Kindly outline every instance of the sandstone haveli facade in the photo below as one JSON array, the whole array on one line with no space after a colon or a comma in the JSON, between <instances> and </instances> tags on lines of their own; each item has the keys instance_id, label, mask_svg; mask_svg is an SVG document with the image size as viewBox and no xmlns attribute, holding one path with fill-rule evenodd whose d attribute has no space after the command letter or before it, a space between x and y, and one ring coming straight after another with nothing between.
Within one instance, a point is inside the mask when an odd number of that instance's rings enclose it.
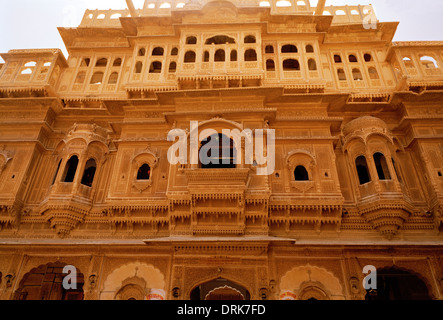
<instances>
[{"instance_id":1,"label":"sandstone haveli facade","mask_svg":"<svg viewBox=\"0 0 443 320\"><path fill-rule=\"evenodd\" d=\"M443 42L392 42L398 23L377 21L371 6L325 6L325 0L312 8L308 1L283 0L181 1L152 1L137 10L130 0L124 10L87 10L78 28L58 28L70 56L66 58L59 49L15 50L0 54L5 62L0 68L0 299L146 299L184 300L189 299L329 299L443 299ZM190 121L198 122L198 134L209 128L217 132L210 139L222 138L222 130L275 130L275 172L260 176L258 162L247 163L245 141L230 146L227 166L168 162L168 151L173 143L166 138L172 129L181 129L191 135ZM380 290L368 292L363 288L363 267L374 265L380 277ZM78 289L66 291L61 285L65 265L76 266ZM265 150L271 150L270 140L265 140Z\"/></svg>"}]
</instances>

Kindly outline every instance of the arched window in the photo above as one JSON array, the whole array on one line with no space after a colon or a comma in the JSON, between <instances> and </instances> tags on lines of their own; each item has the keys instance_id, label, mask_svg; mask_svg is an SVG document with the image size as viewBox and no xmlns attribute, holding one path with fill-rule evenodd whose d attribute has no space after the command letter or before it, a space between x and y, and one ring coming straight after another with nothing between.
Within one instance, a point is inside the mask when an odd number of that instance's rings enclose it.
<instances>
[{"instance_id":1,"label":"arched window","mask_svg":"<svg viewBox=\"0 0 443 320\"><path fill-rule=\"evenodd\" d=\"M284 45L281 50L282 53L297 53L298 51L298 50L296 46L291 44L286 44L288 45Z\"/></svg>"},{"instance_id":2,"label":"arched window","mask_svg":"<svg viewBox=\"0 0 443 320\"><path fill-rule=\"evenodd\" d=\"M207 51L205 51L203 55L203 62L209 62L210 58L209 52Z\"/></svg>"},{"instance_id":3,"label":"arched window","mask_svg":"<svg viewBox=\"0 0 443 320\"><path fill-rule=\"evenodd\" d=\"M194 51L187 51L185 54L184 59L184 63L195 63L196 59L196 55Z\"/></svg>"},{"instance_id":4,"label":"arched window","mask_svg":"<svg viewBox=\"0 0 443 320\"><path fill-rule=\"evenodd\" d=\"M137 180L149 180L150 178L151 173L151 169L149 165L148 164L144 164L138 169L137 176Z\"/></svg>"},{"instance_id":5,"label":"arched window","mask_svg":"<svg viewBox=\"0 0 443 320\"><path fill-rule=\"evenodd\" d=\"M113 67L118 67L122 65L122 59L120 58L116 58L113 63Z\"/></svg>"},{"instance_id":6,"label":"arched window","mask_svg":"<svg viewBox=\"0 0 443 320\"><path fill-rule=\"evenodd\" d=\"M274 52L274 47L271 45L267 45L265 48L265 53L269 54L273 54Z\"/></svg>"},{"instance_id":7,"label":"arched window","mask_svg":"<svg viewBox=\"0 0 443 320\"><path fill-rule=\"evenodd\" d=\"M344 69L341 69L341 68L337 70L337 74L340 81L346 81L346 75Z\"/></svg>"},{"instance_id":8,"label":"arched window","mask_svg":"<svg viewBox=\"0 0 443 320\"><path fill-rule=\"evenodd\" d=\"M312 45L307 45L306 48L306 52L309 53L314 53L314 49Z\"/></svg>"},{"instance_id":9,"label":"arched window","mask_svg":"<svg viewBox=\"0 0 443 320\"><path fill-rule=\"evenodd\" d=\"M76 79L75 80L75 84L83 84L85 80L86 76L86 72L82 71L80 71L77 75Z\"/></svg>"},{"instance_id":10,"label":"arched window","mask_svg":"<svg viewBox=\"0 0 443 320\"><path fill-rule=\"evenodd\" d=\"M384 155L382 153L378 152L373 155L375 165L379 179L380 180L390 180L391 178L386 159Z\"/></svg>"},{"instance_id":11,"label":"arched window","mask_svg":"<svg viewBox=\"0 0 443 320\"><path fill-rule=\"evenodd\" d=\"M53 177L51 184L52 185L54 184L59 171L61 166L62 160L60 160L58 164L57 168Z\"/></svg>"},{"instance_id":12,"label":"arched window","mask_svg":"<svg viewBox=\"0 0 443 320\"><path fill-rule=\"evenodd\" d=\"M374 67L370 67L368 70L368 74L369 72L370 79L375 80L379 79L379 76L377 71Z\"/></svg>"},{"instance_id":13,"label":"arched window","mask_svg":"<svg viewBox=\"0 0 443 320\"><path fill-rule=\"evenodd\" d=\"M146 54L146 49L144 48L140 48L138 52L138 56L145 56Z\"/></svg>"},{"instance_id":14,"label":"arched window","mask_svg":"<svg viewBox=\"0 0 443 320\"><path fill-rule=\"evenodd\" d=\"M101 84L103 82L103 78L104 74L103 72L95 72L91 78L90 84Z\"/></svg>"},{"instance_id":15,"label":"arched window","mask_svg":"<svg viewBox=\"0 0 443 320\"><path fill-rule=\"evenodd\" d=\"M435 59L435 58L428 56L421 56L420 59L421 62L425 68L430 69L434 69L439 67L437 62Z\"/></svg>"},{"instance_id":16,"label":"arched window","mask_svg":"<svg viewBox=\"0 0 443 320\"><path fill-rule=\"evenodd\" d=\"M232 50L230 54L230 61L234 62L237 61L237 52L236 50Z\"/></svg>"},{"instance_id":17,"label":"arched window","mask_svg":"<svg viewBox=\"0 0 443 320\"><path fill-rule=\"evenodd\" d=\"M208 137L202 141L201 146L199 153L199 157L201 165L201 167L206 169L213 168L211 169L220 168L235 168L235 164L236 152L233 140L225 135L221 134L215 134Z\"/></svg>"},{"instance_id":18,"label":"arched window","mask_svg":"<svg viewBox=\"0 0 443 320\"><path fill-rule=\"evenodd\" d=\"M309 59L308 62L308 67L310 71L316 71L317 69L317 65L315 59Z\"/></svg>"},{"instance_id":19,"label":"arched window","mask_svg":"<svg viewBox=\"0 0 443 320\"><path fill-rule=\"evenodd\" d=\"M74 181L75 176L78 165L79 160L77 156L73 155L68 161L65 167L65 168L61 181L64 182L70 183Z\"/></svg>"},{"instance_id":20,"label":"arched window","mask_svg":"<svg viewBox=\"0 0 443 320\"><path fill-rule=\"evenodd\" d=\"M301 166L297 166L294 171L294 177L295 181L309 181L309 177L308 172L305 167L300 165Z\"/></svg>"},{"instance_id":21,"label":"arched window","mask_svg":"<svg viewBox=\"0 0 443 320\"><path fill-rule=\"evenodd\" d=\"M361 72L360 69L356 68L355 68L352 70L353 78L355 81L363 80L363 77Z\"/></svg>"},{"instance_id":22,"label":"arched window","mask_svg":"<svg viewBox=\"0 0 443 320\"><path fill-rule=\"evenodd\" d=\"M357 57L354 55L349 55L349 62L354 63L358 62Z\"/></svg>"},{"instance_id":23,"label":"arched window","mask_svg":"<svg viewBox=\"0 0 443 320\"><path fill-rule=\"evenodd\" d=\"M109 61L105 58L100 58L102 59L98 59L96 63L96 67L106 67L108 62Z\"/></svg>"},{"instance_id":24,"label":"arched window","mask_svg":"<svg viewBox=\"0 0 443 320\"><path fill-rule=\"evenodd\" d=\"M244 38L244 43L256 43L256 39L253 35L249 35Z\"/></svg>"},{"instance_id":25,"label":"arched window","mask_svg":"<svg viewBox=\"0 0 443 320\"><path fill-rule=\"evenodd\" d=\"M187 44L197 44L197 38L194 36L189 36L188 38L187 36L186 43Z\"/></svg>"},{"instance_id":26,"label":"arched window","mask_svg":"<svg viewBox=\"0 0 443 320\"><path fill-rule=\"evenodd\" d=\"M287 59L283 61L283 70L286 71L299 71L300 69L300 65L298 61L299 60L293 59Z\"/></svg>"},{"instance_id":27,"label":"arched window","mask_svg":"<svg viewBox=\"0 0 443 320\"><path fill-rule=\"evenodd\" d=\"M140 61L139 60L136 64L135 68L135 72L136 74L140 74L142 71L143 67L143 63Z\"/></svg>"},{"instance_id":28,"label":"arched window","mask_svg":"<svg viewBox=\"0 0 443 320\"><path fill-rule=\"evenodd\" d=\"M92 59L88 58L84 58L81 63L80 67L88 67L90 63L90 60Z\"/></svg>"},{"instance_id":29,"label":"arched window","mask_svg":"<svg viewBox=\"0 0 443 320\"><path fill-rule=\"evenodd\" d=\"M92 187L96 171L97 166L95 160L91 158L86 163L83 175L81 182L82 185L85 185L89 187Z\"/></svg>"},{"instance_id":30,"label":"arched window","mask_svg":"<svg viewBox=\"0 0 443 320\"><path fill-rule=\"evenodd\" d=\"M269 71L275 71L275 65L274 60L270 59L269 58L266 62L266 70Z\"/></svg>"},{"instance_id":31,"label":"arched window","mask_svg":"<svg viewBox=\"0 0 443 320\"><path fill-rule=\"evenodd\" d=\"M116 84L118 80L119 75L118 72L114 72L109 76L108 83L109 84Z\"/></svg>"},{"instance_id":32,"label":"arched window","mask_svg":"<svg viewBox=\"0 0 443 320\"><path fill-rule=\"evenodd\" d=\"M158 47L154 48L152 52L152 56L163 56L164 52L164 49L161 47Z\"/></svg>"},{"instance_id":33,"label":"arched window","mask_svg":"<svg viewBox=\"0 0 443 320\"><path fill-rule=\"evenodd\" d=\"M360 156L356 158L355 163L360 185L366 184L367 183L371 181L368 168L367 162L365 156Z\"/></svg>"},{"instance_id":34,"label":"arched window","mask_svg":"<svg viewBox=\"0 0 443 320\"><path fill-rule=\"evenodd\" d=\"M174 56L178 55L178 48L174 47L171 51L171 56Z\"/></svg>"},{"instance_id":35,"label":"arched window","mask_svg":"<svg viewBox=\"0 0 443 320\"><path fill-rule=\"evenodd\" d=\"M255 50L253 49L249 49L245 51L244 57L244 61L257 61L257 55Z\"/></svg>"},{"instance_id":36,"label":"arched window","mask_svg":"<svg viewBox=\"0 0 443 320\"><path fill-rule=\"evenodd\" d=\"M149 73L161 73L162 67L162 63L158 61L153 61L155 62L152 62L150 66Z\"/></svg>"},{"instance_id":37,"label":"arched window","mask_svg":"<svg viewBox=\"0 0 443 320\"><path fill-rule=\"evenodd\" d=\"M216 45L229 43L227 44L235 44L235 39L231 37L224 35L217 35L210 38L209 38L205 41L205 45L215 44Z\"/></svg>"},{"instance_id":38,"label":"arched window","mask_svg":"<svg viewBox=\"0 0 443 320\"><path fill-rule=\"evenodd\" d=\"M279 7L291 7L292 5L290 1L284 0L279 0L278 2L277 0L276 6Z\"/></svg>"},{"instance_id":39,"label":"arched window","mask_svg":"<svg viewBox=\"0 0 443 320\"><path fill-rule=\"evenodd\" d=\"M177 68L176 62L171 62L169 66L169 71L170 73L174 73L176 72L176 68Z\"/></svg>"},{"instance_id":40,"label":"arched window","mask_svg":"<svg viewBox=\"0 0 443 320\"><path fill-rule=\"evenodd\" d=\"M214 61L217 62L224 62L225 60L225 51L222 49L218 49L215 53L214 57Z\"/></svg>"},{"instance_id":41,"label":"arched window","mask_svg":"<svg viewBox=\"0 0 443 320\"><path fill-rule=\"evenodd\" d=\"M365 62L369 62L373 61L372 55L367 53L365 55L364 53L364 58Z\"/></svg>"},{"instance_id":42,"label":"arched window","mask_svg":"<svg viewBox=\"0 0 443 320\"><path fill-rule=\"evenodd\" d=\"M336 54L334 56L334 62L337 63L342 63L342 59L340 55Z\"/></svg>"}]
</instances>

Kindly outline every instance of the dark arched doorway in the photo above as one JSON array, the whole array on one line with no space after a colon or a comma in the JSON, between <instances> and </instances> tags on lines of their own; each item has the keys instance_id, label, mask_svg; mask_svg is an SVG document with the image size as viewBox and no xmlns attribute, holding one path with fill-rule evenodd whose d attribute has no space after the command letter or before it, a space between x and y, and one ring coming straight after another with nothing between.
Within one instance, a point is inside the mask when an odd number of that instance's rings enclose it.
<instances>
[{"instance_id":1,"label":"dark arched doorway","mask_svg":"<svg viewBox=\"0 0 443 320\"><path fill-rule=\"evenodd\" d=\"M393 267L377 270L377 290L369 290L366 295L365 299L368 300L431 300L426 284L416 275L412 273L395 267Z\"/></svg>"},{"instance_id":2,"label":"dark arched doorway","mask_svg":"<svg viewBox=\"0 0 443 320\"><path fill-rule=\"evenodd\" d=\"M219 278L199 285L193 289L190 295L190 300L225 300L229 301L250 300L250 295L249 291L240 285L223 278Z\"/></svg>"},{"instance_id":3,"label":"dark arched doorway","mask_svg":"<svg viewBox=\"0 0 443 320\"><path fill-rule=\"evenodd\" d=\"M33 269L24 276L21 281L17 290L14 294L13 300L83 300L83 292L84 278L83 274L77 271L76 278L76 289L65 290L63 286L63 280L68 274L63 273L64 268L67 264L59 262L45 264Z\"/></svg>"},{"instance_id":4,"label":"dark arched doorway","mask_svg":"<svg viewBox=\"0 0 443 320\"><path fill-rule=\"evenodd\" d=\"M225 135L223 134L214 134L202 140L201 145L199 152L199 157L201 168L207 169L236 168L236 150L234 146L234 141Z\"/></svg>"}]
</instances>

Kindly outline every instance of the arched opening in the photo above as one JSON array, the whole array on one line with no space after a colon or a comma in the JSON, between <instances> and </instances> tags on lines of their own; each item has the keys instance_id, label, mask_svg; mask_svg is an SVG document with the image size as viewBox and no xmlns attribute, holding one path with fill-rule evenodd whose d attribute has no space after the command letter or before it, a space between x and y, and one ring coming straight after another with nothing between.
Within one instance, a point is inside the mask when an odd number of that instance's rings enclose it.
<instances>
[{"instance_id":1,"label":"arched opening","mask_svg":"<svg viewBox=\"0 0 443 320\"><path fill-rule=\"evenodd\" d=\"M369 62L373 61L372 55L367 53L365 55L364 53L364 58L365 62Z\"/></svg>"},{"instance_id":2,"label":"arched opening","mask_svg":"<svg viewBox=\"0 0 443 320\"><path fill-rule=\"evenodd\" d=\"M266 60L266 70L269 71L275 71L275 65L274 60L270 59Z\"/></svg>"},{"instance_id":3,"label":"arched opening","mask_svg":"<svg viewBox=\"0 0 443 320\"><path fill-rule=\"evenodd\" d=\"M308 62L308 69L311 71L316 71L317 69L317 65L315 59L309 59Z\"/></svg>"},{"instance_id":4,"label":"arched opening","mask_svg":"<svg viewBox=\"0 0 443 320\"><path fill-rule=\"evenodd\" d=\"M164 52L164 49L161 47L155 47L152 52L152 56L163 56Z\"/></svg>"},{"instance_id":5,"label":"arched opening","mask_svg":"<svg viewBox=\"0 0 443 320\"><path fill-rule=\"evenodd\" d=\"M224 62L225 60L225 51L223 49L219 49L215 52L214 57L214 61L217 62Z\"/></svg>"},{"instance_id":6,"label":"arched opening","mask_svg":"<svg viewBox=\"0 0 443 320\"><path fill-rule=\"evenodd\" d=\"M184 59L184 63L195 63L196 59L196 55L194 51L187 51L185 54Z\"/></svg>"},{"instance_id":7,"label":"arched opening","mask_svg":"<svg viewBox=\"0 0 443 320\"><path fill-rule=\"evenodd\" d=\"M437 62L435 58L428 56L421 56L420 59L421 62L424 67L428 69L435 69L439 67Z\"/></svg>"},{"instance_id":8,"label":"arched opening","mask_svg":"<svg viewBox=\"0 0 443 320\"><path fill-rule=\"evenodd\" d=\"M346 75L344 69L341 69L341 68L337 70L338 79L341 81L346 81Z\"/></svg>"},{"instance_id":9,"label":"arched opening","mask_svg":"<svg viewBox=\"0 0 443 320\"><path fill-rule=\"evenodd\" d=\"M108 62L109 61L105 58L100 58L102 59L98 59L96 63L96 67L106 67Z\"/></svg>"},{"instance_id":10,"label":"arched opening","mask_svg":"<svg viewBox=\"0 0 443 320\"><path fill-rule=\"evenodd\" d=\"M373 155L375 165L379 179L380 180L390 180L391 178L386 159L384 155L382 153L378 152Z\"/></svg>"},{"instance_id":11,"label":"arched opening","mask_svg":"<svg viewBox=\"0 0 443 320\"><path fill-rule=\"evenodd\" d=\"M298 60L294 59L287 59L283 61L283 70L286 71L299 71L300 69L300 65Z\"/></svg>"},{"instance_id":12,"label":"arched opening","mask_svg":"<svg viewBox=\"0 0 443 320\"><path fill-rule=\"evenodd\" d=\"M91 78L90 84L102 84L103 80L104 74L103 72L95 72Z\"/></svg>"},{"instance_id":13,"label":"arched opening","mask_svg":"<svg viewBox=\"0 0 443 320\"><path fill-rule=\"evenodd\" d=\"M232 50L230 54L230 61L234 62L237 61L238 57L237 59L237 50Z\"/></svg>"},{"instance_id":14,"label":"arched opening","mask_svg":"<svg viewBox=\"0 0 443 320\"><path fill-rule=\"evenodd\" d=\"M80 68L81 67L89 67L90 61L92 59L88 58L84 58L81 62Z\"/></svg>"},{"instance_id":15,"label":"arched opening","mask_svg":"<svg viewBox=\"0 0 443 320\"><path fill-rule=\"evenodd\" d=\"M60 262L50 263L33 269L23 277L16 292L14 293L13 300L83 300L84 275L77 270L76 278L73 278L72 272L64 275L63 270L66 265ZM66 276L70 277L68 282L72 289L65 289L63 285L63 281ZM76 280L75 283L72 282Z\"/></svg>"},{"instance_id":16,"label":"arched opening","mask_svg":"<svg viewBox=\"0 0 443 320\"><path fill-rule=\"evenodd\" d=\"M151 169L149 165L148 164L144 164L138 169L137 176L137 180L149 180L151 175Z\"/></svg>"},{"instance_id":17,"label":"arched opening","mask_svg":"<svg viewBox=\"0 0 443 320\"><path fill-rule=\"evenodd\" d=\"M209 52L207 51L205 51L203 55L203 62L209 62L210 58Z\"/></svg>"},{"instance_id":18,"label":"arched opening","mask_svg":"<svg viewBox=\"0 0 443 320\"><path fill-rule=\"evenodd\" d=\"M245 51L244 57L244 61L257 61L257 55L255 50L253 49L249 49Z\"/></svg>"},{"instance_id":19,"label":"arched opening","mask_svg":"<svg viewBox=\"0 0 443 320\"><path fill-rule=\"evenodd\" d=\"M61 181L63 182L72 183L74 180L79 161L79 158L75 155L68 160L68 161L65 167L65 168Z\"/></svg>"},{"instance_id":20,"label":"arched opening","mask_svg":"<svg viewBox=\"0 0 443 320\"><path fill-rule=\"evenodd\" d=\"M188 38L187 36L186 43L187 44L192 44L190 45L197 44L197 38L194 36L189 36Z\"/></svg>"},{"instance_id":21,"label":"arched opening","mask_svg":"<svg viewBox=\"0 0 443 320\"><path fill-rule=\"evenodd\" d=\"M265 48L265 53L269 54L273 54L274 52L274 47L271 45L267 45Z\"/></svg>"},{"instance_id":22,"label":"arched opening","mask_svg":"<svg viewBox=\"0 0 443 320\"><path fill-rule=\"evenodd\" d=\"M138 56L145 56L146 54L146 49L144 48L140 48L138 52Z\"/></svg>"},{"instance_id":23,"label":"arched opening","mask_svg":"<svg viewBox=\"0 0 443 320\"><path fill-rule=\"evenodd\" d=\"M291 7L292 5L290 1L284 0L279 0L281 1L277 1L276 6L277 7Z\"/></svg>"},{"instance_id":24,"label":"arched opening","mask_svg":"<svg viewBox=\"0 0 443 320\"><path fill-rule=\"evenodd\" d=\"M367 183L371 181L368 168L367 162L365 156L362 155L362 156L357 157L355 161L357 173L358 175L360 185L366 184Z\"/></svg>"},{"instance_id":25,"label":"arched opening","mask_svg":"<svg viewBox=\"0 0 443 320\"><path fill-rule=\"evenodd\" d=\"M297 53L298 51L297 47L295 45L289 44L287 44L283 46L281 50L282 53Z\"/></svg>"},{"instance_id":26,"label":"arched opening","mask_svg":"<svg viewBox=\"0 0 443 320\"><path fill-rule=\"evenodd\" d=\"M210 136L201 141L201 147L199 151L199 156L201 168L208 169L231 168L235 168L236 151L234 147L234 141L225 135L219 133Z\"/></svg>"},{"instance_id":27,"label":"arched opening","mask_svg":"<svg viewBox=\"0 0 443 320\"><path fill-rule=\"evenodd\" d=\"M231 37L224 35L217 35L210 38L209 38L205 41L205 45L209 45L213 44L217 45L224 44L235 44L235 39Z\"/></svg>"},{"instance_id":28,"label":"arched opening","mask_svg":"<svg viewBox=\"0 0 443 320\"><path fill-rule=\"evenodd\" d=\"M428 288L423 280L414 274L396 267L382 269L377 271L377 290L368 290L365 299L370 300L431 300Z\"/></svg>"},{"instance_id":29,"label":"arched opening","mask_svg":"<svg viewBox=\"0 0 443 320\"><path fill-rule=\"evenodd\" d=\"M244 39L244 43L256 43L256 39L255 36L251 35L247 35Z\"/></svg>"},{"instance_id":30,"label":"arched opening","mask_svg":"<svg viewBox=\"0 0 443 320\"><path fill-rule=\"evenodd\" d=\"M354 55L349 55L349 62L353 63L357 63L358 61L356 56Z\"/></svg>"},{"instance_id":31,"label":"arched opening","mask_svg":"<svg viewBox=\"0 0 443 320\"><path fill-rule=\"evenodd\" d=\"M75 80L75 84L83 84L85 81L86 76L86 72L82 71L80 71L77 75L76 79Z\"/></svg>"},{"instance_id":32,"label":"arched opening","mask_svg":"<svg viewBox=\"0 0 443 320\"><path fill-rule=\"evenodd\" d=\"M120 58L116 58L113 63L113 67L120 67L122 64L122 59Z\"/></svg>"},{"instance_id":33,"label":"arched opening","mask_svg":"<svg viewBox=\"0 0 443 320\"><path fill-rule=\"evenodd\" d=\"M377 71L374 67L370 67L368 70L369 75L371 80L378 80L379 78L378 72Z\"/></svg>"},{"instance_id":34,"label":"arched opening","mask_svg":"<svg viewBox=\"0 0 443 320\"><path fill-rule=\"evenodd\" d=\"M314 49L312 45L307 45L306 48L306 53L314 53Z\"/></svg>"},{"instance_id":35,"label":"arched opening","mask_svg":"<svg viewBox=\"0 0 443 320\"><path fill-rule=\"evenodd\" d=\"M108 83L109 84L116 84L118 80L119 74L118 76L118 72L114 72L109 76Z\"/></svg>"},{"instance_id":36,"label":"arched opening","mask_svg":"<svg viewBox=\"0 0 443 320\"><path fill-rule=\"evenodd\" d=\"M161 73L162 67L162 63L158 61L153 61L155 62L152 62L150 66L149 73Z\"/></svg>"},{"instance_id":37,"label":"arched opening","mask_svg":"<svg viewBox=\"0 0 443 320\"><path fill-rule=\"evenodd\" d=\"M363 77L361 72L360 69L356 68L355 67L352 71L354 81L359 81L363 80Z\"/></svg>"},{"instance_id":38,"label":"arched opening","mask_svg":"<svg viewBox=\"0 0 443 320\"><path fill-rule=\"evenodd\" d=\"M175 73L176 71L177 66L176 62L170 62L169 68L168 72L169 70L169 73Z\"/></svg>"},{"instance_id":39,"label":"arched opening","mask_svg":"<svg viewBox=\"0 0 443 320\"><path fill-rule=\"evenodd\" d=\"M174 56L178 55L178 48L174 47L171 51L171 56Z\"/></svg>"},{"instance_id":40,"label":"arched opening","mask_svg":"<svg viewBox=\"0 0 443 320\"><path fill-rule=\"evenodd\" d=\"M309 176L308 172L304 166L300 165L296 167L294 171L294 177L295 181L309 181Z\"/></svg>"},{"instance_id":41,"label":"arched opening","mask_svg":"<svg viewBox=\"0 0 443 320\"><path fill-rule=\"evenodd\" d=\"M135 68L135 72L136 74L140 74L142 71L143 67L143 63L140 61L139 60L136 64Z\"/></svg>"},{"instance_id":42,"label":"arched opening","mask_svg":"<svg viewBox=\"0 0 443 320\"><path fill-rule=\"evenodd\" d=\"M248 290L242 286L226 279L222 278L216 279L199 285L191 291L190 300L215 300L236 301L249 300L251 299L250 294Z\"/></svg>"},{"instance_id":43,"label":"arched opening","mask_svg":"<svg viewBox=\"0 0 443 320\"><path fill-rule=\"evenodd\" d=\"M334 62L337 63L342 63L342 59L340 55L336 54L334 56Z\"/></svg>"},{"instance_id":44,"label":"arched opening","mask_svg":"<svg viewBox=\"0 0 443 320\"><path fill-rule=\"evenodd\" d=\"M95 160L91 158L86 163L83 175L81 182L81 184L90 187L92 187L97 167L96 161Z\"/></svg>"}]
</instances>

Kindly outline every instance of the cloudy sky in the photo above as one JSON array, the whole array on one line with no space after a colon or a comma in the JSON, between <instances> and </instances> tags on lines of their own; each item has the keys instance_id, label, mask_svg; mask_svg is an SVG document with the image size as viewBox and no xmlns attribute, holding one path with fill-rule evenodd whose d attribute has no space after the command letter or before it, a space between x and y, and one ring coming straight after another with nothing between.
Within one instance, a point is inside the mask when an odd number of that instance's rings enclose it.
<instances>
[{"instance_id":1,"label":"cloudy sky","mask_svg":"<svg viewBox=\"0 0 443 320\"><path fill-rule=\"evenodd\" d=\"M61 48L67 56L64 46L56 27L75 27L79 25L86 9L121 9L126 7L125 0L2 0L0 7L0 52L6 52L11 49L50 48ZM327 5L338 5L373 4L379 21L401 21L394 41L436 40L443 40L443 0L327 0ZM310 0L311 5L315 6L318 0ZM136 5L141 0L135 0Z\"/></svg>"}]
</instances>

